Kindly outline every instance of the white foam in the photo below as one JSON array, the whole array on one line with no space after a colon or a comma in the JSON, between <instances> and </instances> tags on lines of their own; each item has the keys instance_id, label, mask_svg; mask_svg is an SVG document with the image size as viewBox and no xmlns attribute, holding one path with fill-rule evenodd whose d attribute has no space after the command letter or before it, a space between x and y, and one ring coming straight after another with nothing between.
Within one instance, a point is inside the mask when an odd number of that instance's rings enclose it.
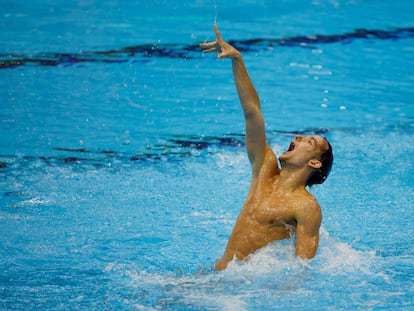
<instances>
[{"instance_id":1,"label":"white foam","mask_svg":"<svg viewBox=\"0 0 414 311\"><path fill-rule=\"evenodd\" d=\"M35 198L28 199L20 202L16 204L16 207L28 207L46 205L53 204L53 200L52 202L51 200L39 197L33 197Z\"/></svg>"},{"instance_id":2,"label":"white foam","mask_svg":"<svg viewBox=\"0 0 414 311\"><path fill-rule=\"evenodd\" d=\"M249 166L247 158L245 152L220 152L215 155L216 157L216 162L218 166L219 167L223 169L227 169L229 168L234 169L237 171L233 173L244 173L249 171Z\"/></svg>"},{"instance_id":3,"label":"white foam","mask_svg":"<svg viewBox=\"0 0 414 311\"><path fill-rule=\"evenodd\" d=\"M139 304L135 304L134 303L133 308L137 310L149 311L153 311L158 310L147 306L146 306Z\"/></svg>"},{"instance_id":4,"label":"white foam","mask_svg":"<svg viewBox=\"0 0 414 311\"><path fill-rule=\"evenodd\" d=\"M322 227L320 231L321 239L321 244L319 256L319 260L321 264L318 268L320 272L338 275L339 274L346 274L351 272L355 273L356 272L363 273L368 275L372 274L371 270L371 266L375 259L375 251L362 251L356 250L347 244L330 237L328 232Z\"/></svg>"},{"instance_id":5,"label":"white foam","mask_svg":"<svg viewBox=\"0 0 414 311\"><path fill-rule=\"evenodd\" d=\"M375 254L375 251L362 251L354 249L349 245L334 238L330 237L329 233L322 227L320 231L320 244L319 249L314 259L310 260L304 260L295 256L295 243L293 239L278 241L259 250L255 253L249 256L247 260L243 261L232 261L223 273L224 277L229 281L242 280L248 282L249 279L262 278L266 278L270 275L283 275L298 276L308 270L332 276L353 273L382 277L379 273L374 273L376 263L378 259Z\"/></svg>"},{"instance_id":6,"label":"white foam","mask_svg":"<svg viewBox=\"0 0 414 311\"><path fill-rule=\"evenodd\" d=\"M233 277L246 279L252 277L266 276L270 273L276 273L297 268L302 265L302 261L294 256L294 247L293 240L286 240L282 241L279 241L260 249L246 259L248 260L241 261L233 260L224 272L225 275L230 279Z\"/></svg>"},{"instance_id":7,"label":"white foam","mask_svg":"<svg viewBox=\"0 0 414 311\"><path fill-rule=\"evenodd\" d=\"M247 310L247 303L242 299L244 299L243 295L214 295L214 296L206 294L201 294L196 292L192 293L187 297L183 300L190 305L203 307L203 309L210 309L228 311L242 311Z\"/></svg>"},{"instance_id":8,"label":"white foam","mask_svg":"<svg viewBox=\"0 0 414 311\"><path fill-rule=\"evenodd\" d=\"M144 292L155 290L161 296L160 300L166 303L170 300L175 305L191 306L202 309L227 310L247 310L249 298L260 296L276 299L280 295L295 295L298 290L302 293L308 291L312 294L312 289L306 288L309 280L319 279L324 282L328 279L338 275L354 275L358 279L364 280L363 275L378 277L373 271L373 263L376 259L374 251L360 251L330 236L326 230L321 228L321 244L316 257L312 260L303 260L295 256L295 248L294 239L278 241L261 249L249 256L247 260L230 262L226 270L219 272L205 272L188 275L177 275L170 272L153 273L135 270L130 265L108 264L105 271L119 273L130 278L129 284L136 288L146 288Z\"/></svg>"}]
</instances>

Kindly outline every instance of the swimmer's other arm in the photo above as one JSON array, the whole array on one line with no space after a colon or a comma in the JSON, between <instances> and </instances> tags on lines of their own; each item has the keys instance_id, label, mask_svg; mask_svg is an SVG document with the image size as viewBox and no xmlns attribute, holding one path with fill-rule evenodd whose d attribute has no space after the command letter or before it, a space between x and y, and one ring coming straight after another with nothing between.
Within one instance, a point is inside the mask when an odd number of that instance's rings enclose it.
<instances>
[{"instance_id":1,"label":"swimmer's other arm","mask_svg":"<svg viewBox=\"0 0 414 311\"><path fill-rule=\"evenodd\" d=\"M297 209L296 216L297 225L296 228L296 256L297 256L303 259L310 259L314 257L318 248L319 240L319 230L321 223L322 219L322 215L320 207L316 201L317 200L312 200Z\"/></svg>"}]
</instances>

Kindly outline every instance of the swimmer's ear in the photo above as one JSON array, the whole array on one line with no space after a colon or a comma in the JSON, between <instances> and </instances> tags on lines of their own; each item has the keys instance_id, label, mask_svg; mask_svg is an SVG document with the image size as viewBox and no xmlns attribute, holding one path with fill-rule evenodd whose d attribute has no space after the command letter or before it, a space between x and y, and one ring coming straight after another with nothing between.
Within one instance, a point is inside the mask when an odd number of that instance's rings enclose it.
<instances>
[{"instance_id":1,"label":"swimmer's ear","mask_svg":"<svg viewBox=\"0 0 414 311\"><path fill-rule=\"evenodd\" d=\"M321 168L322 164L322 162L316 159L313 159L308 162L308 166L312 167L313 168L317 169Z\"/></svg>"}]
</instances>

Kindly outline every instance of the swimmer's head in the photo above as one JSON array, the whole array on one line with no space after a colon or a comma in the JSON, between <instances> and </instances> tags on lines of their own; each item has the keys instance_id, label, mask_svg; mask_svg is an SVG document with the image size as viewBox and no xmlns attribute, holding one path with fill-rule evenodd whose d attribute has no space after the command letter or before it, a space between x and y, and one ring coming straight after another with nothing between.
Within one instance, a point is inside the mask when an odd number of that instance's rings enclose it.
<instances>
[{"instance_id":1,"label":"swimmer's head","mask_svg":"<svg viewBox=\"0 0 414 311\"><path fill-rule=\"evenodd\" d=\"M307 183L305 185L310 187L315 184L322 184L327 178L328 177L332 167L333 161L333 156L332 147L326 138L323 138L326 142L329 148L321 153L319 161L320 161L322 165L318 168L313 171L309 177Z\"/></svg>"},{"instance_id":2,"label":"swimmer's head","mask_svg":"<svg viewBox=\"0 0 414 311\"><path fill-rule=\"evenodd\" d=\"M279 158L282 168L287 168L287 167L299 169L305 167L309 168L309 176L305 185L307 186L311 186L315 184L322 184L327 178L332 167L333 159L332 148L327 139L320 136L303 136L297 135L294 140L290 144L288 150L282 153Z\"/></svg>"}]
</instances>

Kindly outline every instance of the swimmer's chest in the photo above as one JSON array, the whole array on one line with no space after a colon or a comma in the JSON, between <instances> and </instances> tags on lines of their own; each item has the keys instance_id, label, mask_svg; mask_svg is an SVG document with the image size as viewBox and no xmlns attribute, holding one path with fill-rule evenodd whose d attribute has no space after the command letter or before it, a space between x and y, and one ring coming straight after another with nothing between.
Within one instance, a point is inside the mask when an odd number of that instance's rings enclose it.
<instances>
[{"instance_id":1,"label":"swimmer's chest","mask_svg":"<svg viewBox=\"0 0 414 311\"><path fill-rule=\"evenodd\" d=\"M246 202L245 208L248 215L251 219L261 224L265 225L280 226L288 224L291 225L296 225L296 221L295 217L296 213L296 208L298 203L297 200L286 195L281 195L277 194L267 193L267 196L256 196Z\"/></svg>"}]
</instances>

